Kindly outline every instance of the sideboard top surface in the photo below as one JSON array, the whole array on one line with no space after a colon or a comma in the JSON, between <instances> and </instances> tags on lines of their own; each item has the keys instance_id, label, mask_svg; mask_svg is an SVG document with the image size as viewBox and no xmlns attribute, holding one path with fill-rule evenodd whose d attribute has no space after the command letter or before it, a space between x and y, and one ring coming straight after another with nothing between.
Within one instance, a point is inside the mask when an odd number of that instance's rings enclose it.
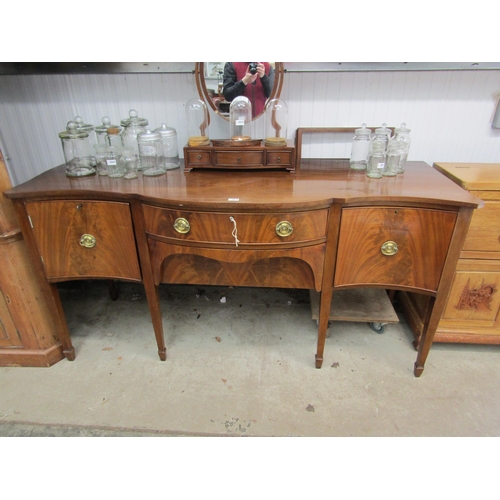
<instances>
[{"instance_id":1,"label":"sideboard top surface","mask_svg":"<svg viewBox=\"0 0 500 500\"><path fill-rule=\"evenodd\" d=\"M184 172L182 167L157 177L140 176L134 180L112 179L106 176L94 176L79 178L67 178L64 165L51 169L24 183L6 191L5 195L11 199L20 198L52 199L59 198L131 199L138 198L146 202L196 208L201 207L214 210L238 207L245 209L259 207L263 209L327 207L333 202L348 205L360 205L402 202L442 206L462 206L475 208L483 205L482 201L424 162L408 162L404 174L378 179L367 178L365 172L350 169L347 160L303 160L295 173L280 171L231 171L205 170Z\"/></svg>"}]
</instances>

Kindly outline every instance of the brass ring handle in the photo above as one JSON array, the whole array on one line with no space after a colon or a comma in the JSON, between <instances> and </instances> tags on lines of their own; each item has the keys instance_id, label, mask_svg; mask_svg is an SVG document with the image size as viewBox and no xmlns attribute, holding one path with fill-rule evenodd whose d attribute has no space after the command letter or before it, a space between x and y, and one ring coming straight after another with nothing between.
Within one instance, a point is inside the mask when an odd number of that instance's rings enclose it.
<instances>
[{"instance_id":1,"label":"brass ring handle","mask_svg":"<svg viewBox=\"0 0 500 500\"><path fill-rule=\"evenodd\" d=\"M287 221L280 221L276 226L276 232L279 236L283 237L287 237L291 235L293 231L293 227L291 223Z\"/></svg>"},{"instance_id":2,"label":"brass ring handle","mask_svg":"<svg viewBox=\"0 0 500 500\"><path fill-rule=\"evenodd\" d=\"M381 247L381 252L385 255L390 256L394 255L398 252L398 248L397 244L393 241L386 241Z\"/></svg>"},{"instance_id":3,"label":"brass ring handle","mask_svg":"<svg viewBox=\"0 0 500 500\"><path fill-rule=\"evenodd\" d=\"M89 234L83 234L81 237L80 241L80 245L86 248L93 248L96 244L96 238L93 236Z\"/></svg>"},{"instance_id":4,"label":"brass ring handle","mask_svg":"<svg viewBox=\"0 0 500 500\"><path fill-rule=\"evenodd\" d=\"M190 225L188 221L184 218L177 218L174 223L174 229L178 232L182 234L187 234L190 230Z\"/></svg>"}]
</instances>

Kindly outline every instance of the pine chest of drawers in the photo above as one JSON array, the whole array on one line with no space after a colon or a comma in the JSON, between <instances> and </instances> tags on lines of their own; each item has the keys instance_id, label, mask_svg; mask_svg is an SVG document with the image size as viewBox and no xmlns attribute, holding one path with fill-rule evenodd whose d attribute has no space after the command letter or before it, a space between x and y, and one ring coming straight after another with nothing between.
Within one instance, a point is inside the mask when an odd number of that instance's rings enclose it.
<instances>
[{"instance_id":1,"label":"pine chest of drawers","mask_svg":"<svg viewBox=\"0 0 500 500\"><path fill-rule=\"evenodd\" d=\"M485 206L474 212L455 272L449 294L434 339L437 342L474 343L485 344L500 344L500 164L456 163L435 163L434 168L466 190L483 200ZM428 297L412 294L402 294L401 301L418 342L422 329Z\"/></svg>"}]
</instances>

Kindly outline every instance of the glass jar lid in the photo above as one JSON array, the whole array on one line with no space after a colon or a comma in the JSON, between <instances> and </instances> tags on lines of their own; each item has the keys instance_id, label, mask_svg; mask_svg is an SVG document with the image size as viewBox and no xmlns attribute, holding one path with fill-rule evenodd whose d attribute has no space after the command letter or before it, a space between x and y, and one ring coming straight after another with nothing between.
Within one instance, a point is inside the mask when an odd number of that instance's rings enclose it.
<instances>
[{"instance_id":1,"label":"glass jar lid","mask_svg":"<svg viewBox=\"0 0 500 500\"><path fill-rule=\"evenodd\" d=\"M138 134L137 139L138 141L143 142L148 142L161 140L161 136L159 132L152 131L148 129L144 132Z\"/></svg>"},{"instance_id":2,"label":"glass jar lid","mask_svg":"<svg viewBox=\"0 0 500 500\"><path fill-rule=\"evenodd\" d=\"M400 127L395 129L395 133L399 134L404 133L410 133L411 131L410 129L406 128L406 123L402 123Z\"/></svg>"},{"instance_id":3,"label":"glass jar lid","mask_svg":"<svg viewBox=\"0 0 500 500\"><path fill-rule=\"evenodd\" d=\"M375 130L375 134L380 135L385 135L390 138L392 130L386 126L386 123L383 123L381 127L376 129Z\"/></svg>"},{"instance_id":4,"label":"glass jar lid","mask_svg":"<svg viewBox=\"0 0 500 500\"><path fill-rule=\"evenodd\" d=\"M105 116L102 119L102 125L95 126L95 131L100 134L104 134L107 133L108 129L111 128L122 128L117 125L115 125L111 124L109 117Z\"/></svg>"},{"instance_id":5,"label":"glass jar lid","mask_svg":"<svg viewBox=\"0 0 500 500\"><path fill-rule=\"evenodd\" d=\"M355 134L358 135L364 135L368 136L372 133L371 129L366 128L366 124L364 122L361 127L362 128L355 129Z\"/></svg>"},{"instance_id":6,"label":"glass jar lid","mask_svg":"<svg viewBox=\"0 0 500 500\"><path fill-rule=\"evenodd\" d=\"M74 119L75 124L76 123L78 130L87 132L88 133L94 130L94 126L90 124L85 124L82 117L77 115Z\"/></svg>"},{"instance_id":7,"label":"glass jar lid","mask_svg":"<svg viewBox=\"0 0 500 500\"><path fill-rule=\"evenodd\" d=\"M121 120L121 125L124 127L128 127L132 125L140 126L143 127L148 125L149 123L147 119L143 118L139 118L137 112L134 108L129 111L129 118L128 118Z\"/></svg>"},{"instance_id":8,"label":"glass jar lid","mask_svg":"<svg viewBox=\"0 0 500 500\"><path fill-rule=\"evenodd\" d=\"M176 131L173 127L169 127L164 123L162 123L160 127L154 130L154 132L158 132L162 137L171 137L176 136Z\"/></svg>"},{"instance_id":9,"label":"glass jar lid","mask_svg":"<svg viewBox=\"0 0 500 500\"><path fill-rule=\"evenodd\" d=\"M63 139L81 139L86 138L90 135L87 132L79 130L76 122L72 121L67 123L67 127L65 131L58 133L59 137Z\"/></svg>"}]
</instances>

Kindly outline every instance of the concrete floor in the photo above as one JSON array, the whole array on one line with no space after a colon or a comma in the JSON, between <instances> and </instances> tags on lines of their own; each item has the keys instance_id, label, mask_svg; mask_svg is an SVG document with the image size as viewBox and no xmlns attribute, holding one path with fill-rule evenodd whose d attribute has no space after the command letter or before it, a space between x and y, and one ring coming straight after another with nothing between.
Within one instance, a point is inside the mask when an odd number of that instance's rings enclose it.
<instances>
[{"instance_id":1,"label":"concrete floor","mask_svg":"<svg viewBox=\"0 0 500 500\"><path fill-rule=\"evenodd\" d=\"M498 365L500 346L436 344L432 347L423 375L415 379L412 368L417 355L411 344L413 337L402 315L399 324L388 325L384 334L374 333L366 323L334 322L326 347L323 369L314 369L317 327L311 316L308 291L184 286L160 287L168 355L166 362L160 362L142 285L121 283L118 301L111 301L105 282L87 281L61 284L61 295L76 352L75 362L64 360L49 368L0 368L0 436L418 436L500 436L500 372Z\"/></svg>"}]
</instances>

